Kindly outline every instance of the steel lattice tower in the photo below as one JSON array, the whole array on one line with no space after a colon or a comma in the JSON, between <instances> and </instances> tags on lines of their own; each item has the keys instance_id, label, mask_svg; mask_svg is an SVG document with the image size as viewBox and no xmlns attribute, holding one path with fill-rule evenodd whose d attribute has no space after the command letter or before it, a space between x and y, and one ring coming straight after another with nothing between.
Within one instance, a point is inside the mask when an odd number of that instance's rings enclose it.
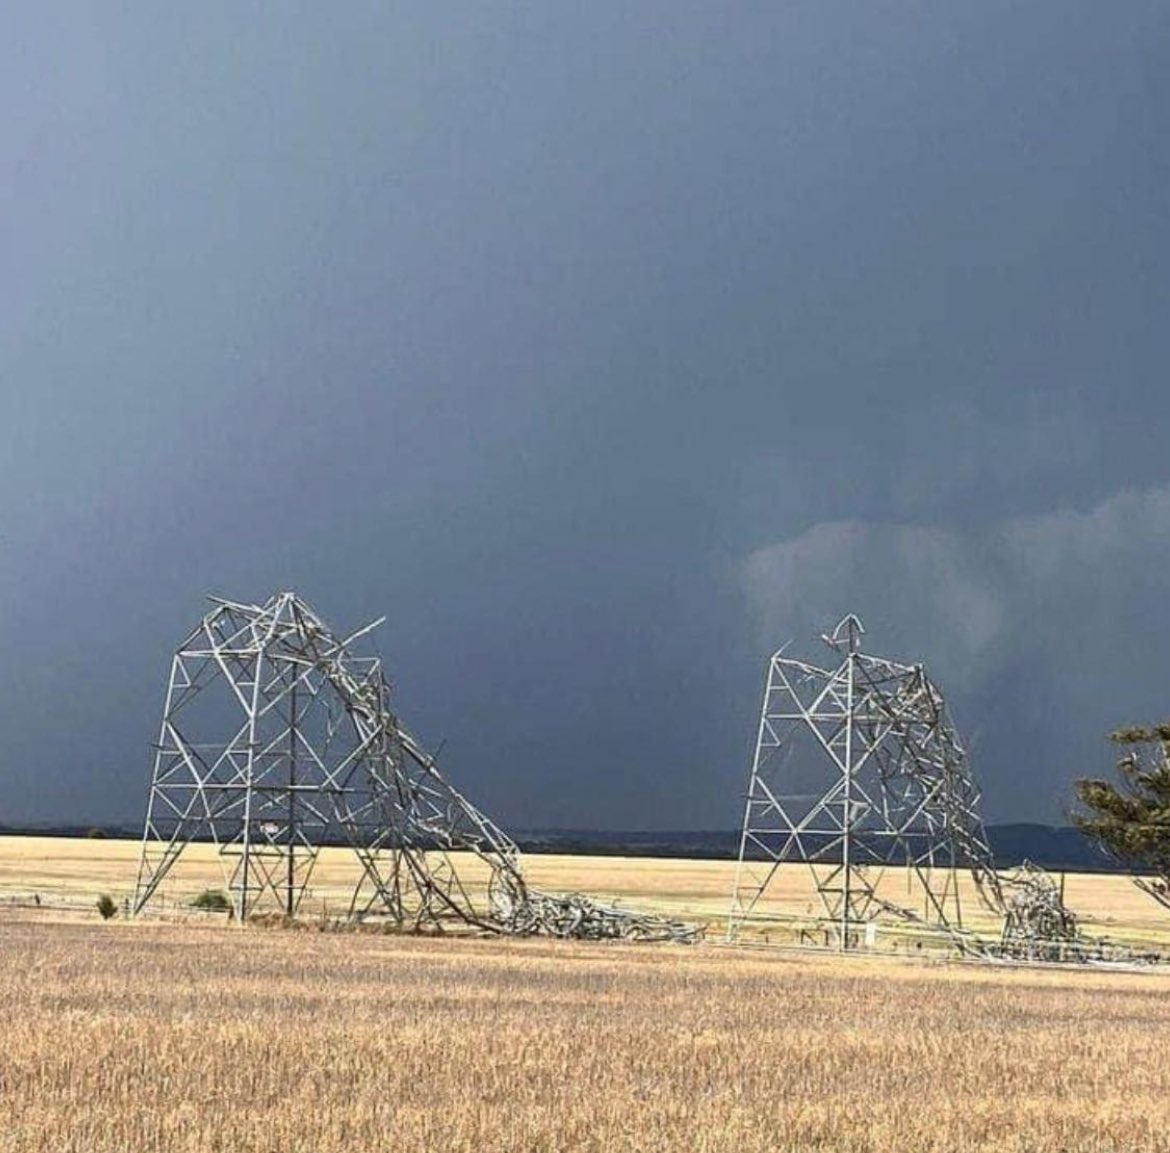
<instances>
[{"instance_id":1,"label":"steel lattice tower","mask_svg":"<svg viewBox=\"0 0 1170 1153\"><path fill-rule=\"evenodd\" d=\"M404 926L434 927L451 920L503 932L529 903L514 843L442 778L432 758L399 723L389 706L389 688L378 656L360 655L355 644L380 621L340 640L301 598L286 591L257 606L213 598L213 607L174 654L155 759L133 909L142 910L190 841L211 841L217 846L235 914L241 921L262 908L295 914L323 843L347 844L359 860L362 872L350 905L350 917L381 914ZM470 893L456 872L452 851L470 852L488 863L492 880L487 895Z\"/></svg>"},{"instance_id":2,"label":"steel lattice tower","mask_svg":"<svg viewBox=\"0 0 1170 1153\"><path fill-rule=\"evenodd\" d=\"M804 862L811 870L825 924L843 950L855 942L857 930L884 912L951 932L962 928L956 870L970 869L983 900L995 909L1001 902L993 860L980 815L980 798L942 696L920 664L903 665L860 650L861 622L851 614L824 640L839 661L824 668L777 652L770 659L748 791L728 933L730 939L753 918L758 903L785 863ZM884 867L901 866L911 870L926 895L923 916L884 901L876 892Z\"/></svg>"}]
</instances>

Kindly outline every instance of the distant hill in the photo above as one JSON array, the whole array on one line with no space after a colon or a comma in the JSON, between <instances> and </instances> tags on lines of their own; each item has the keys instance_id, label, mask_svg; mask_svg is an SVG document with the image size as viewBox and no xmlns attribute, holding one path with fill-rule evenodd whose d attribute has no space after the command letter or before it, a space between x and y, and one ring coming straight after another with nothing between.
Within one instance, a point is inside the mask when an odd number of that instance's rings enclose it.
<instances>
[{"instance_id":1,"label":"distant hill","mask_svg":"<svg viewBox=\"0 0 1170 1153\"><path fill-rule=\"evenodd\" d=\"M113 839L140 839L142 835L142 828L140 824L134 827L124 824L56 824L51 822L8 825L0 823L0 836L28 836L43 837Z\"/></svg>"},{"instance_id":2,"label":"distant hill","mask_svg":"<svg viewBox=\"0 0 1170 1153\"><path fill-rule=\"evenodd\" d=\"M1060 868L1084 871L1119 872L1125 871L1075 828L1021 823L989 826L987 832L998 865L1016 865L1026 858L1047 868Z\"/></svg>"},{"instance_id":3,"label":"distant hill","mask_svg":"<svg viewBox=\"0 0 1170 1153\"><path fill-rule=\"evenodd\" d=\"M512 834L523 852L546 853L722 859L734 858L738 853L740 833L728 830L686 831L528 830ZM1073 828L1027 823L988 826L987 832L998 866L1009 867L1028 859L1046 868L1085 871L1116 872L1123 871ZM96 837L139 839L142 827L129 825L53 824L7 826L0 824L0 835L48 836L77 838Z\"/></svg>"},{"instance_id":4,"label":"distant hill","mask_svg":"<svg viewBox=\"0 0 1170 1153\"><path fill-rule=\"evenodd\" d=\"M740 835L737 831L666 831L534 830L519 833L515 836L522 850L534 853L583 853L604 855L661 856L724 859L733 858L738 854ZM1045 867L1107 872L1122 871L1074 828L1018 823L987 827L988 836L998 866L1014 866L1026 859Z\"/></svg>"}]
</instances>

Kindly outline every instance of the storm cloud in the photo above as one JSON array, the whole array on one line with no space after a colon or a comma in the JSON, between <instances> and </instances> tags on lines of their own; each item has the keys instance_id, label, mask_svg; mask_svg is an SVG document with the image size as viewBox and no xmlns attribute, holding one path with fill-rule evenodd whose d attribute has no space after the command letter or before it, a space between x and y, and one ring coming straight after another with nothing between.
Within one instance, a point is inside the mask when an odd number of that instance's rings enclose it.
<instances>
[{"instance_id":1,"label":"storm cloud","mask_svg":"<svg viewBox=\"0 0 1170 1153\"><path fill-rule=\"evenodd\" d=\"M990 768L991 810L1006 818L1037 795L1070 801L1069 776L1106 770L1103 737L1115 728L1161 718L1166 710L1161 627L1170 557L1170 486L1122 492L1082 512L1064 509L1037 516L1014 518L966 531L928 525L839 522L818 524L792 539L756 550L744 562L743 583L761 638L811 639L816 624L826 631L846 608L863 616L870 651L927 664L949 694L953 710L975 738L979 762Z\"/></svg>"},{"instance_id":2,"label":"storm cloud","mask_svg":"<svg viewBox=\"0 0 1170 1153\"><path fill-rule=\"evenodd\" d=\"M863 614L875 650L924 659L937 674L973 747L993 819L1059 819L1072 777L1108 764L1107 730L1165 715L1159 611L1166 598L1170 208L1170 14L1163 3L854 7L807 3L716 6L672 3L545 5L30 6L0 14L0 733L0 820L138 820L170 653L214 592L249 600L294 587L341 631L386 613L380 639L402 715L472 797L510 826L729 827L737 820L764 658L785 639L809 645L846 610Z\"/></svg>"}]
</instances>

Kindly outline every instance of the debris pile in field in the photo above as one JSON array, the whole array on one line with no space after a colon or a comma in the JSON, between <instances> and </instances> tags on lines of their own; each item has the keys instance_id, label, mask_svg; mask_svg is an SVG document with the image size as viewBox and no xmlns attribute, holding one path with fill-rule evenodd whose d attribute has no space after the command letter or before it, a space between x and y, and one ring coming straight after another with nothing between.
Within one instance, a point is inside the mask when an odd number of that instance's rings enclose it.
<instances>
[{"instance_id":1,"label":"debris pile in field","mask_svg":"<svg viewBox=\"0 0 1170 1153\"><path fill-rule=\"evenodd\" d=\"M1036 961L1071 960L1081 959L1085 941L1079 933L1075 914L1064 905L1060 888L1047 871L1025 860L1017 871L1005 879L1005 917L1001 945L1001 955L1012 959Z\"/></svg>"},{"instance_id":2,"label":"debris pile in field","mask_svg":"<svg viewBox=\"0 0 1170 1153\"><path fill-rule=\"evenodd\" d=\"M1079 929L1076 915L1064 905L1061 887L1045 870L1026 860L1015 872L1002 878L1005 895L1005 922L999 948L990 955L1010 960L1034 962L1069 962L1126 965L1159 963L1165 959L1155 952L1144 951L1103 938L1090 937Z\"/></svg>"},{"instance_id":3,"label":"debris pile in field","mask_svg":"<svg viewBox=\"0 0 1170 1153\"><path fill-rule=\"evenodd\" d=\"M520 935L540 935L591 940L616 939L641 942L670 941L680 943L693 943L701 937L698 926L655 915L603 905L581 894L550 894L529 890L523 901L505 913L505 921L510 932Z\"/></svg>"}]
</instances>

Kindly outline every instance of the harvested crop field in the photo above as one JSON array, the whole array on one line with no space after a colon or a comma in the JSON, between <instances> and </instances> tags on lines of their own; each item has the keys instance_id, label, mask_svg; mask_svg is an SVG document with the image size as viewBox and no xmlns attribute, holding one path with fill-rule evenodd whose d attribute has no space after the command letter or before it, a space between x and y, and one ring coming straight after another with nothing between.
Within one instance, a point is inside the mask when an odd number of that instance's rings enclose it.
<instances>
[{"instance_id":1,"label":"harvested crop field","mask_svg":"<svg viewBox=\"0 0 1170 1153\"><path fill-rule=\"evenodd\" d=\"M0 1008L6 1028L0 1055L0 1150L122 1150L505 1150L899 1150L1130 1151L1170 1149L1170 1068L1163 1058L1170 1022L1170 976L1019 970L701 948L401 937L165 923L61 922L41 913L8 913L0 923Z\"/></svg>"},{"instance_id":2,"label":"harvested crop field","mask_svg":"<svg viewBox=\"0 0 1170 1153\"><path fill-rule=\"evenodd\" d=\"M524 856L525 874L533 885L554 892L584 892L623 907L645 909L709 926L714 938L724 933L736 871L734 861L533 854ZM132 898L140 846L136 841L0 836L0 913L41 902L46 909L91 915L98 895L107 892L120 905ZM1160 948L1170 947L1170 914L1121 875L1069 873L1063 880L1068 901L1086 932L1116 940L1147 943ZM150 911L169 918L191 916L190 900L205 889L225 887L223 867L212 845L190 845L158 893ZM344 913L359 870L353 854L345 849L323 848L300 913L308 921ZM760 905L761 917L795 918L819 909L807 868L794 864L781 866L780 879ZM995 936L1001 920L981 909L969 877L960 876L965 914L973 927ZM921 904L921 892L907 887L904 870L886 869L880 895L913 907ZM453 855L470 888L485 887L488 873L482 862L467 854Z\"/></svg>"}]
</instances>

